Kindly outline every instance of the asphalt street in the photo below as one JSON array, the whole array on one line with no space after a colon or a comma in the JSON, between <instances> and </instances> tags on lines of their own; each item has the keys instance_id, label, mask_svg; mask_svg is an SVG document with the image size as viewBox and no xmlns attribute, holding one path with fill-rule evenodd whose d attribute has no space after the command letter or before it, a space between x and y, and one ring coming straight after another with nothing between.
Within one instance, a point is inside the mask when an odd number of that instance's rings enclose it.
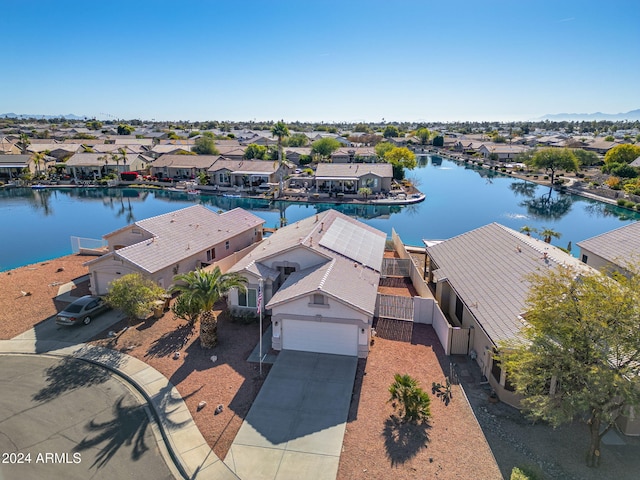
<instances>
[{"instance_id":1,"label":"asphalt street","mask_svg":"<svg viewBox=\"0 0 640 480\"><path fill-rule=\"evenodd\" d=\"M122 380L106 369L77 359L29 355L1 355L0 360L0 480L59 479L152 479L157 480L177 478L175 467L169 462L163 442L159 440L158 429L143 399Z\"/></svg>"}]
</instances>

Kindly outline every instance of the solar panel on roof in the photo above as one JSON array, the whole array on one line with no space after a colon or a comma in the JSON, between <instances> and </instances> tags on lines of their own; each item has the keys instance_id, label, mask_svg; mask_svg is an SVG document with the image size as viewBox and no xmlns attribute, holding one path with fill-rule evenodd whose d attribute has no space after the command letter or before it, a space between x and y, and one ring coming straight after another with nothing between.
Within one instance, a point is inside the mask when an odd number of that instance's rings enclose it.
<instances>
[{"instance_id":1,"label":"solar panel on roof","mask_svg":"<svg viewBox=\"0 0 640 480\"><path fill-rule=\"evenodd\" d=\"M380 270L385 243L385 237L377 235L357 225L338 217L333 222L320 241L320 245L336 252L378 271Z\"/></svg>"}]
</instances>

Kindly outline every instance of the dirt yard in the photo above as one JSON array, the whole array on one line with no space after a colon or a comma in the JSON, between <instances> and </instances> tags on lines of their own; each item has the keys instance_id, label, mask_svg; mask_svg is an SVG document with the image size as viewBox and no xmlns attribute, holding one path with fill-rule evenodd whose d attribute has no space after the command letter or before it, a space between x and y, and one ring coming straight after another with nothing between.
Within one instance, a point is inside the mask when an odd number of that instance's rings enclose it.
<instances>
[{"instance_id":1,"label":"dirt yard","mask_svg":"<svg viewBox=\"0 0 640 480\"><path fill-rule=\"evenodd\" d=\"M61 285L88 274L88 268L82 265L94 257L75 255L71 255L18 268L10 271L0 272L0 333L0 339L10 339L52 316L65 307L67 303L58 302L55 298ZM90 292L85 291L72 294L78 297Z\"/></svg>"},{"instance_id":2,"label":"dirt yard","mask_svg":"<svg viewBox=\"0 0 640 480\"><path fill-rule=\"evenodd\" d=\"M450 365L431 326L415 324L410 343L377 338L367 360L360 360L338 474L338 479L415 479L419 478L466 479L498 479L502 477L484 436L459 386L453 385L453 397L448 406L431 392L432 382L443 382ZM421 426L402 424L395 418L393 407L387 401L389 397L388 389L395 373L408 374L417 379L420 385L431 397L431 421ZM393 330L388 326L384 330Z\"/></svg>"}]
</instances>

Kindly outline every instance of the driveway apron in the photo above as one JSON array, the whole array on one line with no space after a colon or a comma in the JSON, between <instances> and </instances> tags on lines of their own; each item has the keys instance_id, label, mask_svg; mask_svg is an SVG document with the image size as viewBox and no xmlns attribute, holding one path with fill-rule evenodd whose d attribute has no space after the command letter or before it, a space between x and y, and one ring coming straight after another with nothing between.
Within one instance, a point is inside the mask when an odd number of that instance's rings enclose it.
<instances>
[{"instance_id":1,"label":"driveway apron","mask_svg":"<svg viewBox=\"0 0 640 480\"><path fill-rule=\"evenodd\" d=\"M242 425L224 461L240 478L279 480L301 479L335 480L336 476L354 383L357 364L357 357L293 351L284 351L280 353Z\"/></svg>"}]
</instances>

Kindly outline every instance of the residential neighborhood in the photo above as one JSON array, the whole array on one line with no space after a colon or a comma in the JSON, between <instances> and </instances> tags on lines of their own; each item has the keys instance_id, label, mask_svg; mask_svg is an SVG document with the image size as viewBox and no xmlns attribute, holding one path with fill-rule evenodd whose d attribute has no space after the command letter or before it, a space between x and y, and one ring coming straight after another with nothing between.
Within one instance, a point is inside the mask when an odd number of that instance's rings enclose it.
<instances>
[{"instance_id":1,"label":"residential neighborhood","mask_svg":"<svg viewBox=\"0 0 640 480\"><path fill-rule=\"evenodd\" d=\"M11 196L28 191L38 202L55 192L77 192L119 212L119 227L100 230L100 238L80 239L73 266L57 268L70 281L46 280L54 292L37 310L60 316L79 301L107 302L107 311L78 315L82 327L52 327L44 322L27 324L5 336L0 353L39 352L46 343L57 350L70 338L89 349L83 355L111 352L93 361L132 377L145 396L153 397L154 385L168 385L179 410L166 409L166 398L154 407L182 478L255 478L260 473L315 471L308 478L352 478L359 452L365 452L372 470L391 475L396 462L422 476L436 475L430 458L451 472L476 468L482 478L506 478L514 468L551 472L583 471L574 461L544 466L553 422L545 416L529 435L516 434L530 409L522 377L513 369L512 345L522 348L524 337L542 315L531 302L540 279L571 272L574 278L600 278L602 271L623 288L636 280L637 220L562 248L557 231L523 226L518 230L497 221L470 228L448 238L431 238L430 223L435 220L419 213L410 229L420 240L408 242L395 231L393 213L434 200L420 178L412 175L414 168L441 168L444 161L491 183L493 178L508 178L532 213L560 208L568 194L624 211L631 219L640 205L640 188L635 187L639 127L617 129L606 134L569 134L566 126L492 125L461 133L450 125L370 125L369 133L356 132L353 124L332 132L280 122L257 128L200 129L126 123L86 129L86 121L50 130L40 121L3 127L0 160L1 191ZM609 472L624 473L635 457L618 453L616 444L635 449L640 426L632 389L614 390L592 457L600 459L600 450L623 459ZM401 420L406 411L388 399L394 374L420 377L422 391L432 400L426 417L419 421ZM456 462L446 454L440 440L449 435L460 445L483 453L470 464ZM178 206L139 218L135 213L151 193ZM34 300L43 294L26 280L8 303ZM553 372L543 389L548 399L566 385ZM413 441L404 450L391 441L411 428ZM636 370L625 362L610 362L626 379ZM570 422L571 435L585 435L579 414ZM288 206L309 209L289 219ZM532 464L520 458L517 449L536 459ZM546 190L539 200L531 192L538 187ZM131 135L118 134L124 124L131 127ZM24 314L8 318L23 325ZM390 233L370 224L390 225ZM446 219L446 204L436 204Z\"/></svg>"}]
</instances>

